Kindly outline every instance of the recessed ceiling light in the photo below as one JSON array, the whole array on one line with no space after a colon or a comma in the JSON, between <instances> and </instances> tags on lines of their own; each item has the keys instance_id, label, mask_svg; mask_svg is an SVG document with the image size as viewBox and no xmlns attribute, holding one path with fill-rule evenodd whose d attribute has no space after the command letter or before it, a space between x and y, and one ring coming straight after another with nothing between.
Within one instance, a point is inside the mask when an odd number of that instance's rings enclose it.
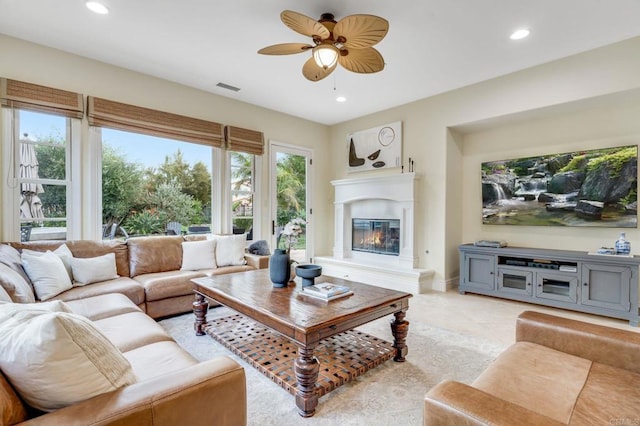
<instances>
[{"instance_id":1,"label":"recessed ceiling light","mask_svg":"<svg viewBox=\"0 0 640 426\"><path fill-rule=\"evenodd\" d=\"M97 1L86 1L85 6L90 10L95 13L104 15L109 13L109 10L104 4Z\"/></svg>"},{"instance_id":2,"label":"recessed ceiling light","mask_svg":"<svg viewBox=\"0 0 640 426\"><path fill-rule=\"evenodd\" d=\"M336 101L342 103L347 101L346 97L342 96L338 96L336 99Z\"/></svg>"},{"instance_id":3,"label":"recessed ceiling light","mask_svg":"<svg viewBox=\"0 0 640 426\"><path fill-rule=\"evenodd\" d=\"M519 29L515 31L510 35L510 39L515 40L519 40L525 38L529 36L531 32L529 28L522 28L524 29Z\"/></svg>"}]
</instances>

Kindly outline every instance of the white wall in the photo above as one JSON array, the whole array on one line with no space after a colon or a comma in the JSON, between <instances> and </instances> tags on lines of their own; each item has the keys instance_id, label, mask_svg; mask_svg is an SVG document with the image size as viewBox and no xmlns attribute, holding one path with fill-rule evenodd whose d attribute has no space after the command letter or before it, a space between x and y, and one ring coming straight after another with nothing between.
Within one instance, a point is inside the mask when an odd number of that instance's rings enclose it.
<instances>
[{"instance_id":1,"label":"white wall","mask_svg":"<svg viewBox=\"0 0 640 426\"><path fill-rule=\"evenodd\" d=\"M233 125L264 132L265 140L275 140L314 149L314 164L327 164L332 160L326 148L329 127L295 117L212 94L60 51L13 38L0 35L0 76L67 90L155 109L214 121L224 124ZM330 171L319 167L313 173L314 216L320 219L315 229L323 229L322 218L332 215L333 205L324 203L328 198ZM263 157L262 191L264 195L261 238L266 238L271 228L268 223L268 151ZM330 233L317 232L314 240L315 252L322 252L332 244ZM83 184L87 184L94 172L83 169ZM88 126L85 119L83 123L83 141L87 141ZM86 208L83 212L83 221L87 221L91 214Z\"/></svg>"},{"instance_id":2,"label":"white wall","mask_svg":"<svg viewBox=\"0 0 640 426\"><path fill-rule=\"evenodd\" d=\"M467 165L472 174L480 152L485 148L486 138L479 142L479 135L467 134L477 128L492 129L505 123L524 119L523 127L529 126L528 119L552 119L557 114L570 114L587 106L600 105L606 112L612 105L594 102L592 98L610 99L607 95L623 92L632 92L640 86L640 38L636 38L501 77L333 126L330 135L333 148L347 157L347 133L399 120L403 122L403 156L405 165L409 156L415 160L415 171L423 176L418 189L420 205L416 215L418 252L421 267L435 270L434 288L442 289L446 284L452 285L458 273L457 245L480 238L500 238L508 230L478 229L471 224L479 214L477 206L467 199L477 198L477 182L465 177ZM601 131L596 124L582 131L577 123L560 125L565 131L563 142L566 146L577 145L586 140L595 145L602 143L595 140L613 139L623 133L633 133L634 114L613 115L600 114ZM531 140L542 140L551 145L560 143L562 135L552 135L554 128L537 127L532 122L527 141L520 145L506 141L507 135L486 148L496 153L501 150L521 153L532 148ZM587 250L580 235L585 230L553 229L553 235L561 234L563 247L567 249ZM333 174L338 178L346 177L346 164L335 164ZM518 238L506 238L516 243L524 242L524 236L532 230L517 230ZM526 245L544 247L557 246L537 238ZM599 241L601 237L596 230L592 242ZM477 156L471 160L468 155Z\"/></svg>"}]
</instances>

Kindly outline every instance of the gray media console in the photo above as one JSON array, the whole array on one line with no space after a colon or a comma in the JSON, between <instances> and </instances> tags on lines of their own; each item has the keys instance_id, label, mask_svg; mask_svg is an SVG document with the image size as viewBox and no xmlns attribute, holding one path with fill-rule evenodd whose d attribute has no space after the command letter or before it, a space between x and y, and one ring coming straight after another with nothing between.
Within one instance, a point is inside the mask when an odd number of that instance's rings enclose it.
<instances>
[{"instance_id":1,"label":"gray media console","mask_svg":"<svg viewBox=\"0 0 640 426\"><path fill-rule=\"evenodd\" d=\"M471 243L459 246L460 256L460 293L476 293L606 316L628 320L631 325L638 326L640 319L638 297L638 277L640 257L631 257L596 255L590 255L586 252L512 247L496 248L475 246Z\"/></svg>"}]
</instances>

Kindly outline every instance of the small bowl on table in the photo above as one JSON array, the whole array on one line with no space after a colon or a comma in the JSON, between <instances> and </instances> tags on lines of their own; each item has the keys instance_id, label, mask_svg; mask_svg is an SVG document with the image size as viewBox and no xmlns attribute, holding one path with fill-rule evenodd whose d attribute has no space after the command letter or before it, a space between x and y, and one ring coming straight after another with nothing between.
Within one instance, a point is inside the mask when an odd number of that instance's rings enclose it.
<instances>
[{"instance_id":1,"label":"small bowl on table","mask_svg":"<svg viewBox=\"0 0 640 426\"><path fill-rule=\"evenodd\" d=\"M295 270L297 276L301 277L302 287L310 286L314 284L314 279L322 274L322 268L320 265L310 264L297 265Z\"/></svg>"}]
</instances>

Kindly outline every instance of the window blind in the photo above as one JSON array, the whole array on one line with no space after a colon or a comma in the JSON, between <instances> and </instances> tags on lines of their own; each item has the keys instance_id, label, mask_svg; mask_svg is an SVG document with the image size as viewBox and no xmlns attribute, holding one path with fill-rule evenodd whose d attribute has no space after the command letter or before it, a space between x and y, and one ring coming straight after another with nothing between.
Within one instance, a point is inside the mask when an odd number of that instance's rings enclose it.
<instances>
[{"instance_id":1,"label":"window blind","mask_svg":"<svg viewBox=\"0 0 640 426\"><path fill-rule=\"evenodd\" d=\"M264 136L262 132L255 131L232 126L225 126L225 135L226 147L228 150L235 151L244 152L256 155L262 155L264 152Z\"/></svg>"},{"instance_id":2,"label":"window blind","mask_svg":"<svg viewBox=\"0 0 640 426\"><path fill-rule=\"evenodd\" d=\"M84 115L83 100L82 94L20 81L4 78L0 78L0 104L5 107L23 109L65 116L65 117L81 119Z\"/></svg>"},{"instance_id":3,"label":"window blind","mask_svg":"<svg viewBox=\"0 0 640 426\"><path fill-rule=\"evenodd\" d=\"M221 124L209 121L146 108L95 97L89 96L87 106L87 114L90 126L104 127L141 133L145 134L207 145L215 147L222 147L223 137Z\"/></svg>"}]
</instances>

